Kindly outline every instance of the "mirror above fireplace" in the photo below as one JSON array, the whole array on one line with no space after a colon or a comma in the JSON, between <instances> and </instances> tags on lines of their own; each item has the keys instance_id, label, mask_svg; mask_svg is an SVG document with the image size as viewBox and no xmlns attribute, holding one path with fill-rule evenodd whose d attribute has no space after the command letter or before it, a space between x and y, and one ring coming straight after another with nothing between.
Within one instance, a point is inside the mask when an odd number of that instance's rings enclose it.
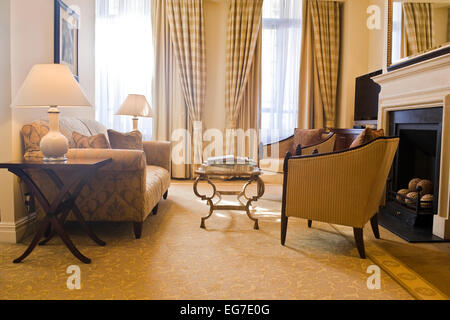
<instances>
[{"instance_id":1,"label":"mirror above fireplace","mask_svg":"<svg viewBox=\"0 0 450 320\"><path fill-rule=\"evenodd\" d=\"M450 52L450 0L389 0L388 26L387 65L389 71L417 62Z\"/></svg>"}]
</instances>

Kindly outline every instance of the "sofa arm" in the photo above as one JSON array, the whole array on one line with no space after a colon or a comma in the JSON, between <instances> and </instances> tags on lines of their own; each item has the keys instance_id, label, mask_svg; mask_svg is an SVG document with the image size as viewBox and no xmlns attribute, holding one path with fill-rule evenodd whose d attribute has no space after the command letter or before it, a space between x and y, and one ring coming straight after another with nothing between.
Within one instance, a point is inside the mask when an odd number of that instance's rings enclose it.
<instances>
[{"instance_id":1,"label":"sofa arm","mask_svg":"<svg viewBox=\"0 0 450 320\"><path fill-rule=\"evenodd\" d=\"M146 156L147 164L149 165L153 165L162 167L171 172L171 143L164 141L144 141L143 143L144 151Z\"/></svg>"},{"instance_id":2,"label":"sofa arm","mask_svg":"<svg viewBox=\"0 0 450 320\"><path fill-rule=\"evenodd\" d=\"M146 166L146 161L144 152L140 150L104 149L69 149L67 156L70 159L92 159L111 158L112 162L106 165L99 170L103 171L130 171L145 170Z\"/></svg>"}]
</instances>

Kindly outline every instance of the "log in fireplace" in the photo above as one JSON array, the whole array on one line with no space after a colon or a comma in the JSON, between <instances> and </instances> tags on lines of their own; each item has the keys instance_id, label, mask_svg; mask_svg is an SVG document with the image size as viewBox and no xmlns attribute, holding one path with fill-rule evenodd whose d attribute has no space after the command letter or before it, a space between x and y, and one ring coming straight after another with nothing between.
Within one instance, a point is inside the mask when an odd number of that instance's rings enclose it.
<instances>
[{"instance_id":1,"label":"log in fireplace","mask_svg":"<svg viewBox=\"0 0 450 320\"><path fill-rule=\"evenodd\" d=\"M432 235L433 216L438 213L439 184L440 170L442 128L443 108L432 108L414 109L389 112L389 136L400 136L400 143L387 184L385 205L380 208L380 224L410 242L435 241L440 239ZM420 187L411 189L410 181L415 178L426 180L433 186L427 189L428 197L423 197L425 191ZM411 193L399 193L400 189L407 190L409 186Z\"/></svg>"}]
</instances>

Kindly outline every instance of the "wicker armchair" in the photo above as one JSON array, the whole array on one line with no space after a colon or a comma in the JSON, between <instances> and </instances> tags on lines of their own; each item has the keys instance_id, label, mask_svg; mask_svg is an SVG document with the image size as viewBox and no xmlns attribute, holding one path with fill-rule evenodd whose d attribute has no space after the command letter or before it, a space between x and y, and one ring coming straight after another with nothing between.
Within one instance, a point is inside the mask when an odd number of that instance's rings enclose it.
<instances>
[{"instance_id":1,"label":"wicker armchair","mask_svg":"<svg viewBox=\"0 0 450 320\"><path fill-rule=\"evenodd\" d=\"M363 238L363 227L370 220L375 237L379 238L377 215L380 202L382 198L385 185L399 142L399 138L391 138L381 137L359 147L343 151L325 154L318 154L306 156L292 156L291 152L286 155L284 163L283 199L282 206L281 231L281 245L285 244L288 221L289 217L303 218L308 220L308 226L311 227L312 220L353 227L356 244L361 258L365 258L365 252Z\"/></svg>"}]
</instances>

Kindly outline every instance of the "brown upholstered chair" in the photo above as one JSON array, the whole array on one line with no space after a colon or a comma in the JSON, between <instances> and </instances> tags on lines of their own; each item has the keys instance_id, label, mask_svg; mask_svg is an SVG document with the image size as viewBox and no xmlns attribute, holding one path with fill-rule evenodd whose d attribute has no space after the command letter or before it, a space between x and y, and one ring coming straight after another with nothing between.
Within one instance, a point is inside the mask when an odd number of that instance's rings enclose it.
<instances>
[{"instance_id":1,"label":"brown upholstered chair","mask_svg":"<svg viewBox=\"0 0 450 320\"><path fill-rule=\"evenodd\" d=\"M259 166L264 171L283 174L283 168L284 158L288 151L289 152L294 155L309 155L316 152L321 153L333 152L336 136L333 132L324 132L321 136L321 141L314 144L304 145L294 143L296 139L295 135L277 142L260 146L260 153Z\"/></svg>"},{"instance_id":2,"label":"brown upholstered chair","mask_svg":"<svg viewBox=\"0 0 450 320\"><path fill-rule=\"evenodd\" d=\"M363 227L370 220L375 237L379 238L377 214L388 174L390 170L399 142L399 138L391 138L381 137L358 147L343 151L325 154L302 156L292 156L290 152L285 156L284 167L283 196L281 226L281 245L285 244L288 221L288 217L306 218L310 228L312 220L353 227L356 244L361 258L365 258L365 252L363 238Z\"/></svg>"}]
</instances>

